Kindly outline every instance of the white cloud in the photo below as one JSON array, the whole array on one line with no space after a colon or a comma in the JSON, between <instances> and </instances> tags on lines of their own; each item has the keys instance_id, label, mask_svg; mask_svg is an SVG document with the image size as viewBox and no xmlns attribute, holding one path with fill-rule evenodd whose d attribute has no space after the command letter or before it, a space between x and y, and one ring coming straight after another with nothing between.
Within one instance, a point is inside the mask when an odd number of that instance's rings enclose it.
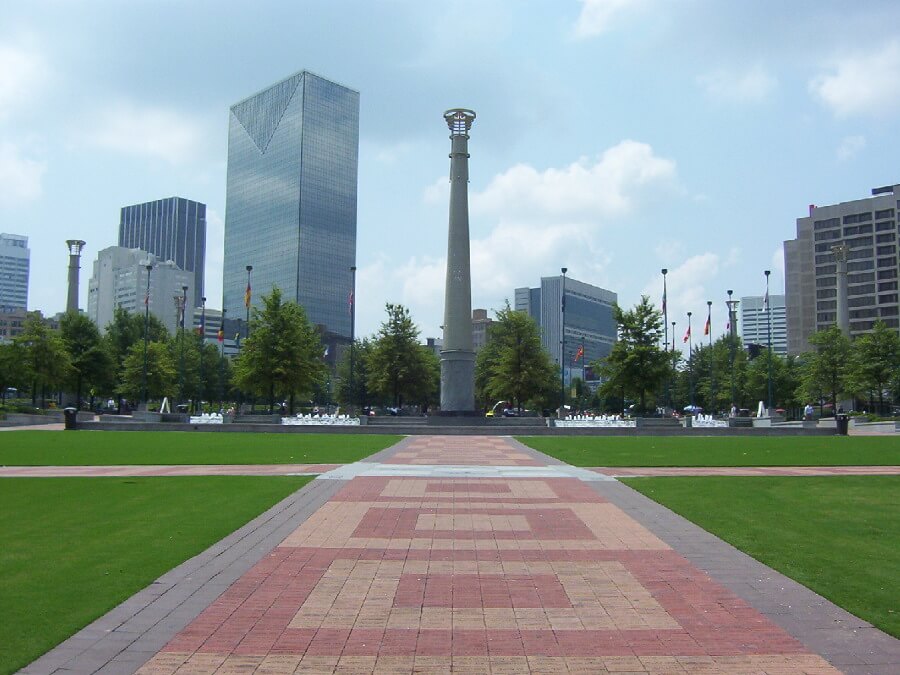
<instances>
[{"instance_id":1,"label":"white cloud","mask_svg":"<svg viewBox=\"0 0 900 675\"><path fill-rule=\"evenodd\" d=\"M0 141L0 204L10 204L33 200L40 196L42 191L42 178L47 166L42 162L21 156L19 149L12 143L5 141Z\"/></svg>"},{"instance_id":2,"label":"white cloud","mask_svg":"<svg viewBox=\"0 0 900 675\"><path fill-rule=\"evenodd\" d=\"M183 163L197 156L202 142L203 134L201 124L184 114L170 109L141 107L128 103L120 103L95 116L96 125L84 140L90 145L118 152L163 160L173 164Z\"/></svg>"},{"instance_id":3,"label":"white cloud","mask_svg":"<svg viewBox=\"0 0 900 675\"><path fill-rule=\"evenodd\" d=\"M14 109L21 107L31 101L46 79L46 67L43 57L26 39L23 44L0 43L0 120L10 117Z\"/></svg>"},{"instance_id":4,"label":"white cloud","mask_svg":"<svg viewBox=\"0 0 900 675\"><path fill-rule=\"evenodd\" d=\"M854 135L843 138L837 150L837 156L842 162L853 158L866 147L866 137L859 135Z\"/></svg>"},{"instance_id":5,"label":"white cloud","mask_svg":"<svg viewBox=\"0 0 900 675\"><path fill-rule=\"evenodd\" d=\"M655 155L650 145L626 139L605 151L597 161L592 162L583 158L561 169L552 168L540 171L529 165L519 164L493 178L483 192L472 194L471 205L473 213L532 222L562 221L589 224L611 217L625 215L634 209L637 195L649 196L648 187L658 188L672 182L675 176L675 162Z\"/></svg>"},{"instance_id":6,"label":"white cloud","mask_svg":"<svg viewBox=\"0 0 900 675\"><path fill-rule=\"evenodd\" d=\"M706 92L709 96L717 100L733 103L758 103L767 99L777 84L776 80L759 64L743 72L736 72L723 69L718 69L698 77L697 82Z\"/></svg>"},{"instance_id":7,"label":"white cloud","mask_svg":"<svg viewBox=\"0 0 900 675\"><path fill-rule=\"evenodd\" d=\"M601 34L609 30L611 26L618 18L642 4L644 0L581 0L582 4L581 11L576 21L574 32L577 38L590 38Z\"/></svg>"},{"instance_id":8,"label":"white cloud","mask_svg":"<svg viewBox=\"0 0 900 675\"><path fill-rule=\"evenodd\" d=\"M900 110L900 41L893 40L877 51L849 55L835 60L829 74L822 74L810 81L809 88L812 94L817 97L839 117L862 115L883 116Z\"/></svg>"}]
</instances>

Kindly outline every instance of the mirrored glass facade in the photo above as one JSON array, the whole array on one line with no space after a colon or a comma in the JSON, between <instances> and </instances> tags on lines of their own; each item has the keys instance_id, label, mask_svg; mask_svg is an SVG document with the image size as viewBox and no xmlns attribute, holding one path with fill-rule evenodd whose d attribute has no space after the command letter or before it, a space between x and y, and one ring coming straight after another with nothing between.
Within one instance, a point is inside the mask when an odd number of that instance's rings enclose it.
<instances>
[{"instance_id":1,"label":"mirrored glass facade","mask_svg":"<svg viewBox=\"0 0 900 675\"><path fill-rule=\"evenodd\" d=\"M245 317L244 297L247 284L246 266L252 265L252 303L257 306L261 297L277 285L286 297L303 305L309 319L334 337L350 337L349 301L351 280L350 266L355 266L359 121L359 93L307 72L296 74L233 106L230 115L224 254L223 303L229 317Z\"/></svg>"}]
</instances>

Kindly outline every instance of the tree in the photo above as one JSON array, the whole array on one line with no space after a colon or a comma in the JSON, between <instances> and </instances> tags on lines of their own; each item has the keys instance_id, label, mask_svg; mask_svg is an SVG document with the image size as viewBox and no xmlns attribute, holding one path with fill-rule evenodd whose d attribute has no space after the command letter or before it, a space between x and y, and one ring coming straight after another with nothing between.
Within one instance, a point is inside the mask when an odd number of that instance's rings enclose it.
<instances>
[{"instance_id":1,"label":"tree","mask_svg":"<svg viewBox=\"0 0 900 675\"><path fill-rule=\"evenodd\" d=\"M291 301L283 301L280 289L274 286L271 294L262 297L261 308L254 307L250 324L250 337L243 341L241 352L234 364L234 380L242 391L265 397L273 410L277 399L290 398L292 413L295 394L306 398L312 393L314 386L324 378L326 368L323 359L324 349L318 334L308 320L302 307Z\"/></svg>"},{"instance_id":2,"label":"tree","mask_svg":"<svg viewBox=\"0 0 900 675\"><path fill-rule=\"evenodd\" d=\"M826 395L836 410L838 397L846 389L846 375L850 349L850 342L837 326L833 325L812 335L808 340L815 350L805 353L801 373L799 394L802 398L816 400Z\"/></svg>"},{"instance_id":3,"label":"tree","mask_svg":"<svg viewBox=\"0 0 900 675\"><path fill-rule=\"evenodd\" d=\"M122 392L124 364L126 358L132 346L139 343L143 345L145 329L145 322L148 326L148 342L166 342L168 338L168 331L164 324L153 314L149 314L149 321L145 321L145 317L137 313L131 313L118 306L114 311L113 320L107 325L105 334L103 338L106 348L113 362L113 366L116 377L117 391ZM121 410L121 393L119 399L119 407Z\"/></svg>"},{"instance_id":4,"label":"tree","mask_svg":"<svg viewBox=\"0 0 900 675\"><path fill-rule=\"evenodd\" d=\"M605 394L616 395L620 393L638 399L640 411L647 411L646 398L648 393L658 392L670 368L669 363L670 356L659 347L662 324L661 312L652 306L647 296L643 296L633 310L623 311L617 304L613 310L618 327L618 339L608 357L595 366L606 380L602 387Z\"/></svg>"},{"instance_id":5,"label":"tree","mask_svg":"<svg viewBox=\"0 0 900 675\"><path fill-rule=\"evenodd\" d=\"M22 346L14 342L0 344L0 402L5 401L7 389L12 388L21 389L27 386L28 379L23 360Z\"/></svg>"},{"instance_id":6,"label":"tree","mask_svg":"<svg viewBox=\"0 0 900 675\"><path fill-rule=\"evenodd\" d=\"M362 406L368 406L377 402L373 394L368 387L368 361L371 357L372 343L367 339L356 339L354 346L353 373L352 379L350 375L350 349L345 350L341 360L337 367L338 384L336 390L336 397L338 402L345 407Z\"/></svg>"},{"instance_id":7,"label":"tree","mask_svg":"<svg viewBox=\"0 0 900 675\"><path fill-rule=\"evenodd\" d=\"M96 326L87 316L74 312L67 312L60 321L60 333L71 362L71 368L68 386L73 388L76 395L76 408L81 408L83 386L88 386L92 391L98 386L109 392L114 388L114 380L112 372L112 359L108 351L104 347L99 331Z\"/></svg>"},{"instance_id":8,"label":"tree","mask_svg":"<svg viewBox=\"0 0 900 675\"><path fill-rule=\"evenodd\" d=\"M418 343L419 330L410 318L409 310L402 305L387 303L385 307L388 317L373 340L371 350L366 362L368 371L367 386L371 391L393 402L394 406L401 407L404 401L426 404L435 399L439 389L440 377L440 365L433 353Z\"/></svg>"},{"instance_id":9,"label":"tree","mask_svg":"<svg viewBox=\"0 0 900 675\"><path fill-rule=\"evenodd\" d=\"M504 308L496 313L496 320L489 326L489 340L477 355L475 373L477 392L486 406L495 400L509 401L518 409L530 403L537 403L541 408L554 406L551 401L556 400L558 371L542 347L539 329L535 321L525 313L512 310L507 302Z\"/></svg>"},{"instance_id":10,"label":"tree","mask_svg":"<svg viewBox=\"0 0 900 675\"><path fill-rule=\"evenodd\" d=\"M147 346L146 391L148 400L154 398L173 397L177 391L177 370L168 344L161 342L149 342ZM142 341L132 345L125 358L119 391L130 400L141 400L144 384L144 346Z\"/></svg>"},{"instance_id":11,"label":"tree","mask_svg":"<svg viewBox=\"0 0 900 675\"><path fill-rule=\"evenodd\" d=\"M882 320L875 322L872 332L859 336L852 345L852 354L848 370L848 388L858 395L863 395L871 399L875 393L879 403L879 411L884 412L884 391L890 388L892 378L895 378L900 367L900 338L896 330L888 327Z\"/></svg>"},{"instance_id":12,"label":"tree","mask_svg":"<svg viewBox=\"0 0 900 675\"><path fill-rule=\"evenodd\" d=\"M45 403L47 390L57 391L64 383L71 369L70 360L62 339L57 331L52 330L46 325L39 312L29 312L22 333L15 338L14 342L22 347L22 361L27 377L32 384L32 403L36 405L37 394L40 390L42 407Z\"/></svg>"}]
</instances>

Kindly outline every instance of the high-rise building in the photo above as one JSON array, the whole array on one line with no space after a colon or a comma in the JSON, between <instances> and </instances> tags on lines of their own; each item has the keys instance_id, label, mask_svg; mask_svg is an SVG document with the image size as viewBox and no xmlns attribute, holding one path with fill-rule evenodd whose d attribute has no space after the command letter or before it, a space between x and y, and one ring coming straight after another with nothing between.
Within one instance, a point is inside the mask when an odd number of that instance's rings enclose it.
<instances>
[{"instance_id":1,"label":"high-rise building","mask_svg":"<svg viewBox=\"0 0 900 675\"><path fill-rule=\"evenodd\" d=\"M617 330L613 308L617 301L616 293L565 276L565 354L561 357L569 380L570 370L580 376L582 365L608 356L617 337ZM562 344L562 320L563 276L542 277L540 288L515 288L515 310L527 312L541 327L542 345L556 364L560 363ZM583 363L580 355L576 358L583 347Z\"/></svg>"},{"instance_id":2,"label":"high-rise building","mask_svg":"<svg viewBox=\"0 0 900 675\"><path fill-rule=\"evenodd\" d=\"M180 324L178 306L175 299L184 295L183 287L187 286L187 297L192 299L194 274L178 268L173 261L160 262L153 255L139 249L130 249L122 247L109 247L100 251L93 265L93 274L89 282L88 305L87 315L103 332L113 318L116 308L122 308L132 313L144 313L146 300L150 312L164 324L173 335ZM147 264L153 265L150 275L149 297L147 293Z\"/></svg>"},{"instance_id":3,"label":"high-rise building","mask_svg":"<svg viewBox=\"0 0 900 675\"><path fill-rule=\"evenodd\" d=\"M771 343L773 352L784 357L787 353L787 327L785 303L785 295L770 295L770 303L769 312L766 312L764 296L745 296L740 299L740 311L741 315L740 330L741 337L744 344L757 344L767 348L769 337L769 322L771 318Z\"/></svg>"},{"instance_id":4,"label":"high-rise building","mask_svg":"<svg viewBox=\"0 0 900 675\"><path fill-rule=\"evenodd\" d=\"M0 233L0 312L10 312L27 309L30 255L27 237L13 234Z\"/></svg>"},{"instance_id":5,"label":"high-rise building","mask_svg":"<svg viewBox=\"0 0 900 675\"><path fill-rule=\"evenodd\" d=\"M182 270L193 273L191 302L199 307L204 291L205 253L206 243L206 204L178 197L172 197L159 200L123 207L120 216L118 246L143 250L164 261L171 260Z\"/></svg>"},{"instance_id":6,"label":"high-rise building","mask_svg":"<svg viewBox=\"0 0 900 675\"><path fill-rule=\"evenodd\" d=\"M875 321L879 319L895 329L900 329L900 304L898 300L898 277L900 273L897 250L898 226L897 212L900 207L900 184L872 189L872 197L826 206L809 205L809 215L796 220L797 238L784 242L788 354L799 354L809 349L809 337L817 331L838 323L839 280L838 265L833 248L841 244L846 245L847 259L846 265L847 315L850 336L854 337L871 330Z\"/></svg>"},{"instance_id":7,"label":"high-rise building","mask_svg":"<svg viewBox=\"0 0 900 675\"><path fill-rule=\"evenodd\" d=\"M477 352L486 345L489 337L489 329L494 320L488 317L486 309L473 309L472 314L472 331L473 349Z\"/></svg>"},{"instance_id":8,"label":"high-rise building","mask_svg":"<svg viewBox=\"0 0 900 675\"><path fill-rule=\"evenodd\" d=\"M224 253L223 302L229 318L245 315L245 294L248 284L247 266L252 266L252 303L278 286L286 298L303 306L310 321L322 327L326 343L350 340L350 317L351 267L356 265L356 232L359 120L359 93L303 70L230 107Z\"/></svg>"}]
</instances>

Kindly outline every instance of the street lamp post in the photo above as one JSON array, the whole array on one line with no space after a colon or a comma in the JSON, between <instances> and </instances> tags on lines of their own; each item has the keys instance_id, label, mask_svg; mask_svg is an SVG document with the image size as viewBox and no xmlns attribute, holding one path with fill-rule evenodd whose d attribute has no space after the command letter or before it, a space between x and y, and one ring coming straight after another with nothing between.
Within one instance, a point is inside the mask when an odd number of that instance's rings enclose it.
<instances>
[{"instance_id":1,"label":"street lamp post","mask_svg":"<svg viewBox=\"0 0 900 675\"><path fill-rule=\"evenodd\" d=\"M676 321L672 320L671 325L672 329L671 333L672 337L671 342L671 361L672 369L670 373L672 377L676 377L676 352L675 348L676 344ZM673 413L675 409L675 396L673 392L671 399Z\"/></svg>"},{"instance_id":2,"label":"street lamp post","mask_svg":"<svg viewBox=\"0 0 900 675\"><path fill-rule=\"evenodd\" d=\"M734 302L732 298L733 289L727 290L728 299L727 303L729 315L730 375L731 383L731 405L736 407L735 376L735 349L736 351L735 336L736 331L735 320Z\"/></svg>"},{"instance_id":3,"label":"street lamp post","mask_svg":"<svg viewBox=\"0 0 900 675\"><path fill-rule=\"evenodd\" d=\"M225 385L225 356L224 352L225 348L225 334L226 308L223 307L222 312L220 328L221 343L220 364L220 398L222 410L224 409Z\"/></svg>"},{"instance_id":4,"label":"street lamp post","mask_svg":"<svg viewBox=\"0 0 900 675\"><path fill-rule=\"evenodd\" d=\"M772 361L771 332L771 305L769 291L769 284L770 270L765 270L764 274L766 278L766 288L765 301L767 317L767 350L768 366L767 371L768 397L767 408L770 418L773 401Z\"/></svg>"},{"instance_id":5,"label":"street lamp post","mask_svg":"<svg viewBox=\"0 0 900 675\"><path fill-rule=\"evenodd\" d=\"M567 267L561 267L562 279L561 304L561 350L560 355L561 377L561 400L559 417L562 418L565 416L565 303L566 279Z\"/></svg>"},{"instance_id":6,"label":"street lamp post","mask_svg":"<svg viewBox=\"0 0 900 675\"><path fill-rule=\"evenodd\" d=\"M185 318L187 302L187 295L188 285L182 285L182 295L179 302L180 308L179 326L180 334L179 361L179 402L184 402L184 374L185 366L184 362Z\"/></svg>"},{"instance_id":7,"label":"street lamp post","mask_svg":"<svg viewBox=\"0 0 900 675\"><path fill-rule=\"evenodd\" d=\"M356 266L350 266L351 278L351 289L349 299L350 323L350 357L349 366L350 364L348 400L352 410L354 403L354 367L355 345L355 290Z\"/></svg>"},{"instance_id":8,"label":"street lamp post","mask_svg":"<svg viewBox=\"0 0 900 675\"><path fill-rule=\"evenodd\" d=\"M692 311L687 312L688 324L688 329L687 333L689 342L689 374L690 396L690 404L692 409L692 413L694 412L695 402L695 394L693 373L692 366L693 353L692 352L692 338L691 323Z\"/></svg>"},{"instance_id":9,"label":"street lamp post","mask_svg":"<svg viewBox=\"0 0 900 675\"><path fill-rule=\"evenodd\" d=\"M203 355L205 343L205 307L206 297L201 297L201 315L199 333L199 358L198 371L199 375L198 380L198 412L202 415L203 383Z\"/></svg>"},{"instance_id":10,"label":"street lamp post","mask_svg":"<svg viewBox=\"0 0 900 675\"><path fill-rule=\"evenodd\" d=\"M145 267L147 272L147 277L145 301L144 343L143 348L142 396L142 402L146 407L147 401L147 379L148 357L149 321L149 303L152 263L148 263Z\"/></svg>"},{"instance_id":11,"label":"street lamp post","mask_svg":"<svg viewBox=\"0 0 900 675\"><path fill-rule=\"evenodd\" d=\"M664 349L668 349L668 325L667 302L667 278L668 268L662 268L661 272L663 276L663 288L662 305L664 324ZM667 374L665 385L664 408L668 406L670 394L670 380ZM674 328L673 330L673 343L674 341Z\"/></svg>"}]
</instances>

